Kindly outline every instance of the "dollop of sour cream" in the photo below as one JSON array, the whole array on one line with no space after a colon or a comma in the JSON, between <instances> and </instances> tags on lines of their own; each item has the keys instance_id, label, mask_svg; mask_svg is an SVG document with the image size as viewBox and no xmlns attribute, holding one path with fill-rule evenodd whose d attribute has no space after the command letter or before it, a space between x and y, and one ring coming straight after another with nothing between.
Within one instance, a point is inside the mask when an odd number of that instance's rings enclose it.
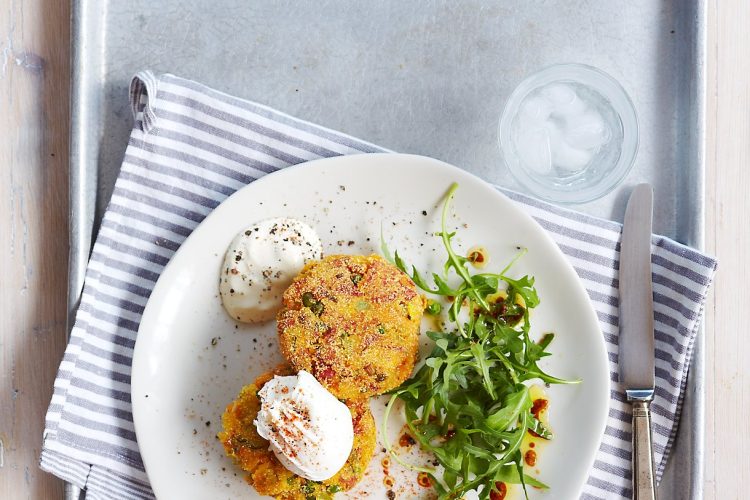
<instances>
[{"instance_id":1,"label":"dollop of sour cream","mask_svg":"<svg viewBox=\"0 0 750 500\"><path fill-rule=\"evenodd\" d=\"M353 425L350 410L326 389L309 373L303 370L295 376L276 377L265 384L258 394L261 401L261 408L254 423L259 435L270 441L270 448L279 460L287 469L300 476L313 481L321 481L331 478L344 466L351 452L353 444Z\"/></svg>"},{"instance_id":2,"label":"dollop of sour cream","mask_svg":"<svg viewBox=\"0 0 750 500\"><path fill-rule=\"evenodd\" d=\"M282 294L306 263L322 257L322 244L315 230L308 225L296 219L288 218L271 218L259 222L240 232L232 241L227 250L221 271L220 282L220 296L225 309L232 318L241 322L255 323L265 321L274 317L281 304Z\"/></svg>"}]
</instances>

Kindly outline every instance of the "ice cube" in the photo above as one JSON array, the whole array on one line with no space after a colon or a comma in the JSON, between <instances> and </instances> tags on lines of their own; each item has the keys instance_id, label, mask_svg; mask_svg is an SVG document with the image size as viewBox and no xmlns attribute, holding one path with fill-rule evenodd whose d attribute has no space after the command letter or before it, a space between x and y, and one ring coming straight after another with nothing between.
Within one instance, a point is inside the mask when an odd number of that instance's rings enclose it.
<instances>
[{"instance_id":1,"label":"ice cube","mask_svg":"<svg viewBox=\"0 0 750 500\"><path fill-rule=\"evenodd\" d=\"M560 83L552 83L541 89L541 94L549 100L554 105L563 105L571 103L578 98L575 91L571 86Z\"/></svg>"},{"instance_id":2,"label":"ice cube","mask_svg":"<svg viewBox=\"0 0 750 500\"><path fill-rule=\"evenodd\" d=\"M534 172L540 175L545 175L550 173L552 169L551 153L550 148L549 135L545 127L534 128L524 127L520 127L516 129L514 136L514 142L517 154L522 164Z\"/></svg>"},{"instance_id":3,"label":"ice cube","mask_svg":"<svg viewBox=\"0 0 750 500\"><path fill-rule=\"evenodd\" d=\"M552 110L552 106L549 101L539 96L532 96L526 98L521 104L519 109L518 116L521 126L537 128L542 127L544 122L548 119Z\"/></svg>"},{"instance_id":4,"label":"ice cube","mask_svg":"<svg viewBox=\"0 0 750 500\"><path fill-rule=\"evenodd\" d=\"M588 150L571 147L566 141L562 132L553 124L550 124L546 127L550 140L551 162L553 166L569 173L576 173L582 171L586 167L593 157L593 153Z\"/></svg>"},{"instance_id":5,"label":"ice cube","mask_svg":"<svg viewBox=\"0 0 750 500\"><path fill-rule=\"evenodd\" d=\"M553 108L552 113L562 118L572 114L580 114L586 111L588 105L579 98L574 88L569 85L558 83L552 83L542 89L541 94L551 103Z\"/></svg>"},{"instance_id":6,"label":"ice cube","mask_svg":"<svg viewBox=\"0 0 750 500\"><path fill-rule=\"evenodd\" d=\"M573 148L580 149L594 150L600 147L609 141L611 137L611 131L599 113L594 110L590 110L581 115L571 116L566 122L564 137L565 141Z\"/></svg>"}]
</instances>

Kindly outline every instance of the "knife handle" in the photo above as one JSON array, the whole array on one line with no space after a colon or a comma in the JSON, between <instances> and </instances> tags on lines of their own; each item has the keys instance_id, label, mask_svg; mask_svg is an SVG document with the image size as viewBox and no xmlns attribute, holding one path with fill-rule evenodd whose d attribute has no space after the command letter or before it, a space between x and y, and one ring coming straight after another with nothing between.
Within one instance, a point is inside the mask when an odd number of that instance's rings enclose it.
<instances>
[{"instance_id":1,"label":"knife handle","mask_svg":"<svg viewBox=\"0 0 750 500\"><path fill-rule=\"evenodd\" d=\"M632 430L633 484L633 500L656 500L655 471L653 457L651 428L650 401L633 401Z\"/></svg>"}]
</instances>

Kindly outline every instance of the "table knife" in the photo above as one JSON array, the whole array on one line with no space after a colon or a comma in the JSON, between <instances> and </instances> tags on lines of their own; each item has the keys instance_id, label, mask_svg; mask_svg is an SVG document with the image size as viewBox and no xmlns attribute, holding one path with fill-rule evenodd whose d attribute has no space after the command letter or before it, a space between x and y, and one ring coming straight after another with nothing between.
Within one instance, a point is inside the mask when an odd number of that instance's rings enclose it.
<instances>
[{"instance_id":1,"label":"table knife","mask_svg":"<svg viewBox=\"0 0 750 500\"><path fill-rule=\"evenodd\" d=\"M620 382L632 407L632 475L634 500L656 500L655 473L652 444L650 405L654 395L655 375L654 327L651 264L651 243L653 192L650 184L640 184L633 189L627 205L620 248L619 289L619 370Z\"/></svg>"}]
</instances>

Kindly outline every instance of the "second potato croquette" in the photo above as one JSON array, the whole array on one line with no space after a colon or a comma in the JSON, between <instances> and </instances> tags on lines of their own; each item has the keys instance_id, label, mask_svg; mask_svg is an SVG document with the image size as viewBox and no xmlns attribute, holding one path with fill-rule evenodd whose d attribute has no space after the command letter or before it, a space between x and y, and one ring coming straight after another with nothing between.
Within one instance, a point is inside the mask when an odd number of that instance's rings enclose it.
<instances>
[{"instance_id":1,"label":"second potato croquette","mask_svg":"<svg viewBox=\"0 0 750 500\"><path fill-rule=\"evenodd\" d=\"M244 387L237 398L228 405L222 417L222 430L217 436L222 443L228 456L234 459L243 470L247 472L246 480L262 495L268 495L280 500L332 500L336 492L349 490L361 480L373 455L376 443L376 426L367 399L346 401L352 415L354 434L354 442L349 458L340 471L332 477L323 481L310 481L295 474L284 467L269 447L269 442L259 435L254 422L262 405L257 392L275 375L285 376L295 373L289 366L283 365L260 376L251 384Z\"/></svg>"}]
</instances>

